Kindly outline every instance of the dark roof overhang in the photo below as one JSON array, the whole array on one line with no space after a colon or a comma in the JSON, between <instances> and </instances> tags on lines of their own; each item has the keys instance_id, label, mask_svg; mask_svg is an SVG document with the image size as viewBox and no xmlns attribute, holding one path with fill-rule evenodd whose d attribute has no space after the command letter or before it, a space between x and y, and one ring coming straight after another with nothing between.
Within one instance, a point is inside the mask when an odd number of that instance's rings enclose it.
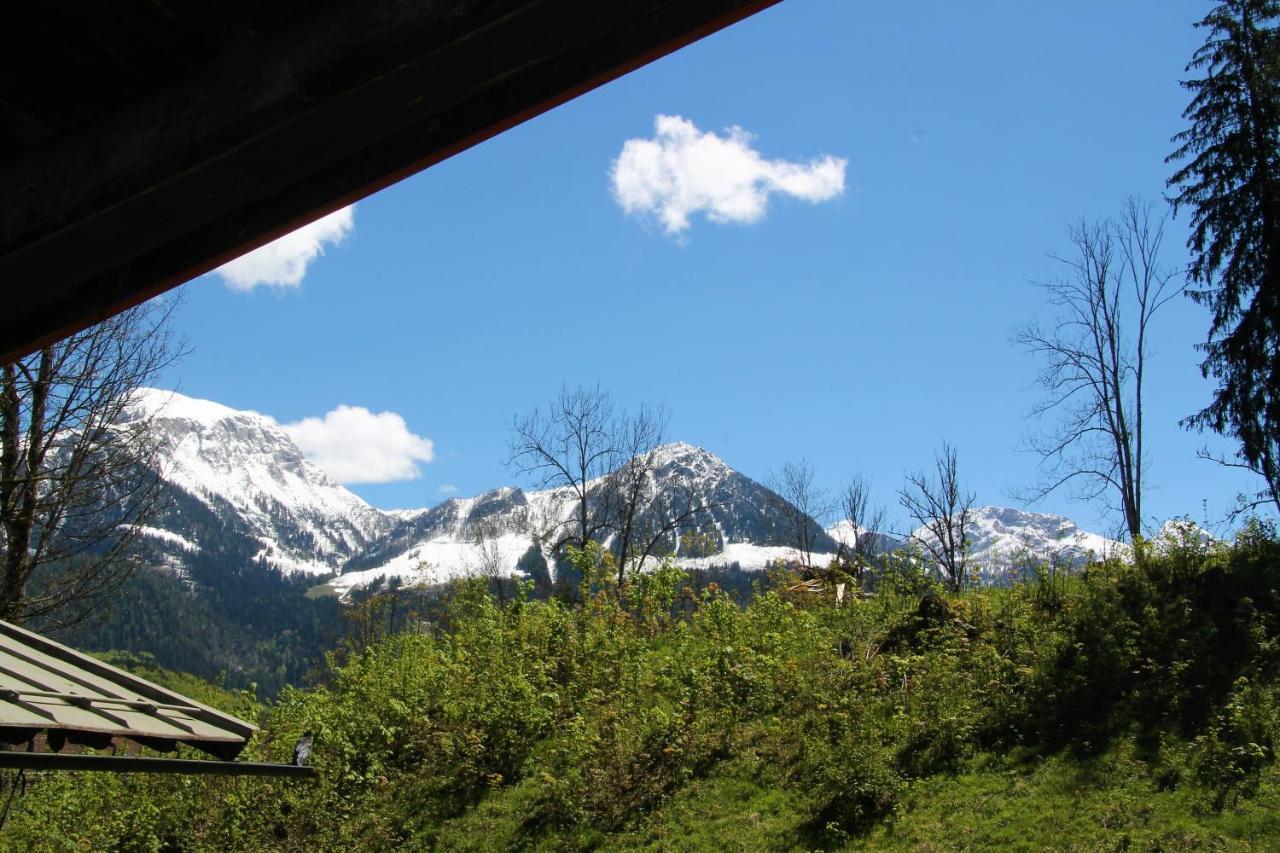
<instances>
[{"instance_id":1,"label":"dark roof overhang","mask_svg":"<svg viewBox=\"0 0 1280 853\"><path fill-rule=\"evenodd\" d=\"M0 353L5 362L216 267L221 263L774 3L779 0L221 0L127 0L21 4L6 14L6 47L0 57Z\"/></svg>"}]
</instances>

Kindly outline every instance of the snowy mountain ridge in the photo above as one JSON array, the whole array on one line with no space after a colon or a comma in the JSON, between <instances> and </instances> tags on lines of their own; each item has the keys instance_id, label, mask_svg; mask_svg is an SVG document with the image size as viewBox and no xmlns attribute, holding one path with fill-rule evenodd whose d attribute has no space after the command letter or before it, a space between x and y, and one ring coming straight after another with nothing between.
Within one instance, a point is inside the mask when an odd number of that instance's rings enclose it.
<instances>
[{"instance_id":1,"label":"snowy mountain ridge","mask_svg":"<svg viewBox=\"0 0 1280 853\"><path fill-rule=\"evenodd\" d=\"M227 529L257 544L255 557L291 574L338 575L328 583L340 595L384 577L412 583L436 583L460 576L485 572L512 573L520 560L542 561L554 576L555 562L548 546L574 510L573 491L563 488L529 491L507 485L472 497L454 497L428 509L376 510L305 458L285 431L271 417L165 391L143 389L136 394L137 416L152 416L164 460L160 475L174 494L196 500ZM679 441L656 447L640 490L638 523L655 533L656 552L669 554L686 567L733 566L755 571L774 561L798 558L781 498L705 449ZM1058 516L1000 507L975 509L971 529L971 559L986 580L996 581L1027 556L1076 563L1114 551L1118 544ZM169 521L157 520L140 532L161 557L157 563L173 568L203 546L191 535L181 513L170 513ZM851 537L847 521L825 530L812 521L813 564L826 564ZM680 507L697 509L679 529L663 531L664 524ZM590 500L603 500L604 479L589 483ZM903 539L878 533L883 549L898 548Z\"/></svg>"},{"instance_id":2,"label":"snowy mountain ridge","mask_svg":"<svg viewBox=\"0 0 1280 853\"><path fill-rule=\"evenodd\" d=\"M1016 575L1032 565L1047 561L1061 566L1076 567L1092 559L1099 559L1125 552L1128 546L1099 534L1082 530L1075 522L1062 516L1004 507L987 506L975 508L968 528L970 564L977 568L981 581L992 584ZM929 534L924 527L913 532L913 537L927 538Z\"/></svg>"},{"instance_id":3,"label":"snowy mountain ridge","mask_svg":"<svg viewBox=\"0 0 1280 853\"><path fill-rule=\"evenodd\" d=\"M353 560L329 586L342 594L380 578L397 578L406 583L435 583L477 572L497 554L508 571L524 557L545 563L550 576L556 576L556 557L549 546L575 510L575 494L567 487L530 491L505 486L471 498L452 498L424 512L401 514L401 521L391 533L364 555ZM702 508L687 523L665 535L659 551L670 554L684 565L737 564L746 569L759 569L775 559L794 559L796 550L787 546L787 527L779 500L771 491L739 473L706 449L675 441L654 449L639 494L638 526L660 528L663 515L694 504ZM601 500L609 478L601 477L586 484L591 501ZM815 539L833 553L835 547L814 521ZM685 548L684 533L695 534L700 548L693 554ZM716 544L716 554L703 553L710 541ZM614 543L611 533L602 542L607 547Z\"/></svg>"},{"instance_id":4,"label":"snowy mountain ridge","mask_svg":"<svg viewBox=\"0 0 1280 853\"><path fill-rule=\"evenodd\" d=\"M141 389L134 394L135 415L151 418L162 460L161 478L216 510L233 512L263 547L258 556L288 572L328 573L338 571L346 560L365 549L391 527L391 519L336 482L305 457L274 420L252 411L238 411L222 405L156 389ZM175 529L169 533L182 537L185 532Z\"/></svg>"}]
</instances>

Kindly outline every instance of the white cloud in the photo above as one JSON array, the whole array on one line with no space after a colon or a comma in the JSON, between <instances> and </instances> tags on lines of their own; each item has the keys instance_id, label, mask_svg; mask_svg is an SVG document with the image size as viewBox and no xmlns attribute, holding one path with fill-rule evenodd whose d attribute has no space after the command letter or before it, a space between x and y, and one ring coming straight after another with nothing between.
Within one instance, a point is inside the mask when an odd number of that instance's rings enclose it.
<instances>
[{"instance_id":1,"label":"white cloud","mask_svg":"<svg viewBox=\"0 0 1280 853\"><path fill-rule=\"evenodd\" d=\"M702 210L713 223L755 224L765 216L770 195L776 192L817 204L840 195L844 189L847 160L827 155L804 163L765 159L751 146L754 136L736 126L728 129L725 136L700 131L691 121L678 116L656 116L655 135L652 139L627 139L611 170L612 191L619 205L629 214L655 215L669 235L679 235L690 227L690 216Z\"/></svg>"},{"instance_id":2,"label":"white cloud","mask_svg":"<svg viewBox=\"0 0 1280 853\"><path fill-rule=\"evenodd\" d=\"M441 484L437 489L437 493L442 496L451 495L457 493L459 490L457 486L453 484L449 484Z\"/></svg>"},{"instance_id":3,"label":"white cloud","mask_svg":"<svg viewBox=\"0 0 1280 853\"><path fill-rule=\"evenodd\" d=\"M311 417L281 426L303 453L336 480L344 484L389 482L416 479L419 475L418 463L431 462L435 455L431 439L416 435L409 430L403 417L393 412L373 413L362 407L340 405L322 418Z\"/></svg>"},{"instance_id":4,"label":"white cloud","mask_svg":"<svg viewBox=\"0 0 1280 853\"><path fill-rule=\"evenodd\" d=\"M232 290L246 293L262 285L282 289L298 287L302 281L309 265L323 253L326 245L338 245L354 230L354 206L348 206L319 219L242 256L214 270Z\"/></svg>"}]
</instances>

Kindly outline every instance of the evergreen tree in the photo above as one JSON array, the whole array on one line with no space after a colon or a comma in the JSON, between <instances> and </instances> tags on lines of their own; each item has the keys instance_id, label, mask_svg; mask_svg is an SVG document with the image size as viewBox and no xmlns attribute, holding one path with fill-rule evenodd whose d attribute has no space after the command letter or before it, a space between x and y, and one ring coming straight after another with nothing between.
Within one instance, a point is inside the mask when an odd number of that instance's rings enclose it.
<instances>
[{"instance_id":1,"label":"evergreen tree","mask_svg":"<svg viewBox=\"0 0 1280 853\"><path fill-rule=\"evenodd\" d=\"M1280 16L1279 0L1225 0L1196 25L1209 33L1186 70L1197 76L1182 83L1194 95L1183 116L1191 125L1173 138L1178 147L1167 160L1183 163L1169 181L1175 209L1185 206L1192 212L1190 296L1213 312L1201 371L1219 382L1210 405L1184 421L1185 425L1230 435L1239 441L1239 464L1261 474L1268 486L1252 506L1271 500L1280 510L1280 150L1280 38L1275 25Z\"/></svg>"}]
</instances>

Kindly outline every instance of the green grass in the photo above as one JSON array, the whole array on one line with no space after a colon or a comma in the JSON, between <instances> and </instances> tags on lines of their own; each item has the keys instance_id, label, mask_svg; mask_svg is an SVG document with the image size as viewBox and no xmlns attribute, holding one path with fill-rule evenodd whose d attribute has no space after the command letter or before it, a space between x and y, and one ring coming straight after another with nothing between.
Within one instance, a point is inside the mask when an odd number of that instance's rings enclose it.
<instances>
[{"instance_id":1,"label":"green grass","mask_svg":"<svg viewBox=\"0 0 1280 853\"><path fill-rule=\"evenodd\" d=\"M447 823L437 842L440 850L494 850L517 849L556 850L575 849L688 851L697 850L742 851L794 849L800 838L809 838L807 804L803 796L758 778L753 768L739 761L720 768L708 778L694 780L673 794L653 812L637 815L633 826L616 833L603 833L583 826L570 835L541 832L528 821L535 808L533 785L521 784L490 795L465 814Z\"/></svg>"},{"instance_id":2,"label":"green grass","mask_svg":"<svg viewBox=\"0 0 1280 853\"><path fill-rule=\"evenodd\" d=\"M1160 791L1142 762L1132 756L1131 744L1124 743L1101 757L1079 758L1063 753L1027 763L986 758L986 766L974 766L952 775L937 775L917 782L895 816L852 845L856 848L932 851L972 849L1027 850L1274 850L1280 847L1280 782L1273 768L1254 797L1218 814L1210 809L1211 795L1190 785Z\"/></svg>"},{"instance_id":3,"label":"green grass","mask_svg":"<svg viewBox=\"0 0 1280 853\"><path fill-rule=\"evenodd\" d=\"M309 587L304 594L306 598L312 600L321 600L329 598L337 598L340 594L327 582Z\"/></svg>"},{"instance_id":4,"label":"green grass","mask_svg":"<svg viewBox=\"0 0 1280 853\"><path fill-rule=\"evenodd\" d=\"M806 846L812 834L807 827L808 809L804 797L797 792L772 785L757 778L747 768L727 767L720 773L690 785L673 796L636 830L611 840L607 847L642 850L713 850L736 851L780 850Z\"/></svg>"},{"instance_id":5,"label":"green grass","mask_svg":"<svg viewBox=\"0 0 1280 853\"><path fill-rule=\"evenodd\" d=\"M1123 739L1102 756L1079 756L1067 752L1046 756L977 756L956 772L931 776L914 783L894 813L859 836L815 824L813 801L769 778L776 768L736 760L676 791L654 811L637 816L631 827L611 835L581 828L571 836L532 834L526 824L533 804L532 786L520 785L491 794L465 814L448 822L437 841L440 850L572 849L680 851L845 850L949 851L954 850L1063 851L1158 850L1280 850L1280 774L1271 769L1255 796L1219 813L1211 809L1211 793L1188 784L1161 791L1148 765L1136 757L1133 742Z\"/></svg>"}]
</instances>

